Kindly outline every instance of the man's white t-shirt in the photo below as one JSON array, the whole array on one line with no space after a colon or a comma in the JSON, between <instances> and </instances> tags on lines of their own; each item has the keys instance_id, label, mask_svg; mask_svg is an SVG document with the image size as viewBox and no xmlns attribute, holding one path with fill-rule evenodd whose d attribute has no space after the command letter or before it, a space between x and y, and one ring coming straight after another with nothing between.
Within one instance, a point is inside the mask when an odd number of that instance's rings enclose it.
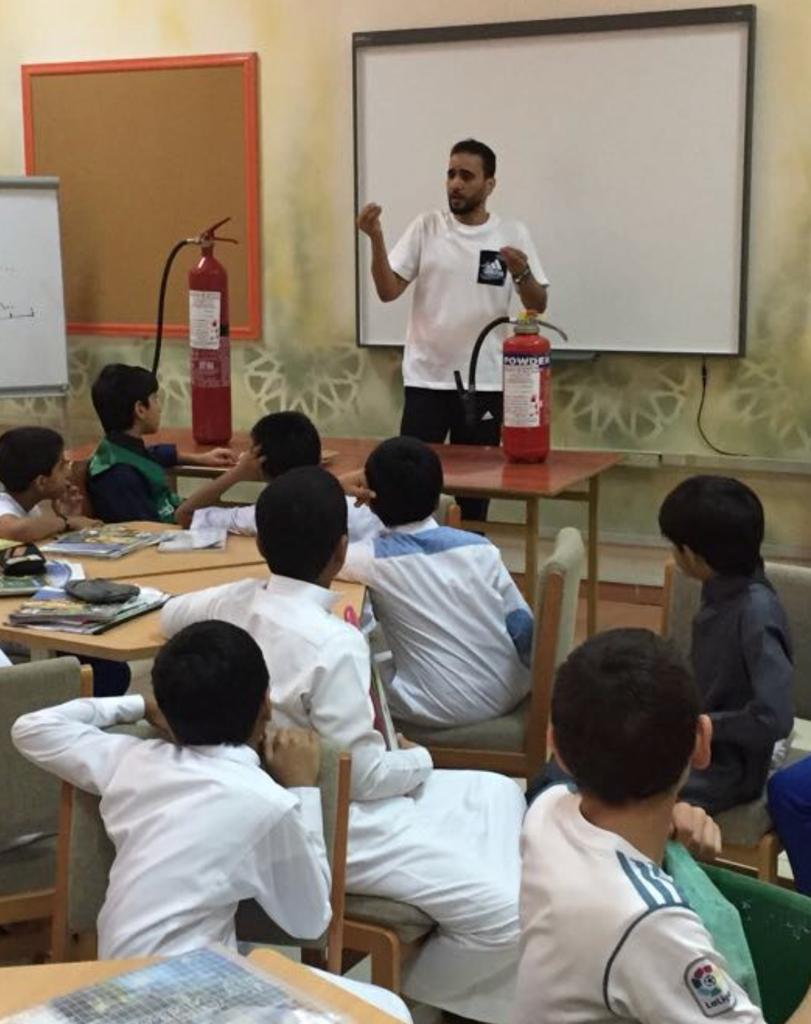
<instances>
[{"instance_id":1,"label":"man's white t-shirt","mask_svg":"<svg viewBox=\"0 0 811 1024\"><path fill-rule=\"evenodd\" d=\"M541 284L549 284L526 226L520 221L491 214L483 225L463 225L448 211L436 210L416 217L388 255L392 270L407 282L415 282L405 344L403 370L405 386L447 390L455 388L453 372L458 369L466 382L470 355L478 334L492 319L508 315L517 291L498 251L505 246L517 247L527 255L532 273ZM477 390L500 391L502 387L500 345L510 332L507 326L494 329L481 349L477 370Z\"/></svg>"},{"instance_id":2,"label":"man's white t-shirt","mask_svg":"<svg viewBox=\"0 0 811 1024\"><path fill-rule=\"evenodd\" d=\"M705 1024L708 1019L731 1024L764 1024L763 1016L739 985L726 975L724 962L703 925L669 877L656 864L616 834L593 826L580 813L580 795L558 784L540 794L527 813L522 834L521 953L513 1024L617 1024L617 1020L656 1024Z\"/></svg>"}]
</instances>

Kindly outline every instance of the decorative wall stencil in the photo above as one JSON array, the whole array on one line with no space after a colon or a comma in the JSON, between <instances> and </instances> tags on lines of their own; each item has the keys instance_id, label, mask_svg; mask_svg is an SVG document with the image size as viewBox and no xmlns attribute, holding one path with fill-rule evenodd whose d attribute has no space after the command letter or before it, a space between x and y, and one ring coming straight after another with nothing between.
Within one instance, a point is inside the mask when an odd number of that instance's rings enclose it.
<instances>
[{"instance_id":1,"label":"decorative wall stencil","mask_svg":"<svg viewBox=\"0 0 811 1024\"><path fill-rule=\"evenodd\" d=\"M554 391L553 413L562 428L601 446L640 447L654 441L679 419L696 379L694 360L603 356L588 364L556 365L553 373Z\"/></svg>"}]
</instances>

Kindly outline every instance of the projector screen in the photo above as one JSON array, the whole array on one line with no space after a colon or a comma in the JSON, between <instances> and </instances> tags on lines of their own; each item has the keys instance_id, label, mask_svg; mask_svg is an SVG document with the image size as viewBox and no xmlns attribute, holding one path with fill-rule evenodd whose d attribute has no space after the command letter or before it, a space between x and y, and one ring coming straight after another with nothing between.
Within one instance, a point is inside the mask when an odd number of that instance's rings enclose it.
<instances>
[{"instance_id":1,"label":"projector screen","mask_svg":"<svg viewBox=\"0 0 811 1024\"><path fill-rule=\"evenodd\" d=\"M487 142L497 153L496 185L487 209L525 221L550 282L547 318L566 330L571 350L736 355L745 348L749 178L754 51L754 6L734 7L355 34L354 39L356 210L372 200L383 205L382 223L389 251L417 213L446 206L444 181L450 145L468 136ZM412 291L388 305L378 301L369 271L369 239L359 234L356 252L357 343L364 346L403 344ZM557 351L565 347L552 335Z\"/></svg>"}]
</instances>

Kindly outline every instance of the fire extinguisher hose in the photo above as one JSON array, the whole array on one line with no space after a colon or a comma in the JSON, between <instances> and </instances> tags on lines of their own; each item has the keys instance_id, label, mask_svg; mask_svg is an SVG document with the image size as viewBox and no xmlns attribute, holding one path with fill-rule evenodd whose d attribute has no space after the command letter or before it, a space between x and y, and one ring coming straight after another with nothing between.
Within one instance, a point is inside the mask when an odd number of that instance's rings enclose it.
<instances>
[{"instance_id":1,"label":"fire extinguisher hose","mask_svg":"<svg viewBox=\"0 0 811 1024\"><path fill-rule=\"evenodd\" d=\"M172 248L166 260L160 282L156 329L155 351L153 360L152 373L157 376L161 356L165 298L169 274L175 258L181 249L188 244L194 244L198 240L191 238L179 240Z\"/></svg>"},{"instance_id":2,"label":"fire extinguisher hose","mask_svg":"<svg viewBox=\"0 0 811 1024\"><path fill-rule=\"evenodd\" d=\"M454 377L456 388L463 406L466 424L471 429L475 426L476 418L476 369L481 348L488 334L497 326L511 322L510 317L502 316L491 321L482 329L478 336L471 352L468 373L468 383L467 390L464 386L460 371L454 371ZM556 332L564 341L568 341L568 335L560 328L544 320L536 319L535 322Z\"/></svg>"},{"instance_id":3,"label":"fire extinguisher hose","mask_svg":"<svg viewBox=\"0 0 811 1024\"><path fill-rule=\"evenodd\" d=\"M468 387L465 389L460 371L454 371L454 377L458 394L462 403L466 422L469 428L473 428L475 424L476 410L476 369L481 348L489 332L501 324L510 323L510 317L502 316L491 321L482 329L477 338L471 353L468 371Z\"/></svg>"}]
</instances>

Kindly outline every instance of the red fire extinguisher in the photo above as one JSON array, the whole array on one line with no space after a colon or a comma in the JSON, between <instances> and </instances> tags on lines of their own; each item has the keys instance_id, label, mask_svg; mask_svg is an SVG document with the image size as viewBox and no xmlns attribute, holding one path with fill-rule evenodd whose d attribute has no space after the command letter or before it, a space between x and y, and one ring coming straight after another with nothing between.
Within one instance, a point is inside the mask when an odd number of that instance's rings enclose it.
<instances>
[{"instance_id":1,"label":"red fire extinguisher","mask_svg":"<svg viewBox=\"0 0 811 1024\"><path fill-rule=\"evenodd\" d=\"M216 445L228 444L232 434L228 287L226 270L213 254L214 241L237 242L233 239L215 236L216 229L226 222L228 217L202 232L198 240L203 252L199 261L188 273L189 304L189 328L191 376L192 428L194 440L199 444Z\"/></svg>"},{"instance_id":2,"label":"red fire extinguisher","mask_svg":"<svg viewBox=\"0 0 811 1024\"><path fill-rule=\"evenodd\" d=\"M502 445L507 458L513 462L543 462L548 455L550 448L550 395L551 391L550 364L551 343L540 332L539 325L534 314L527 312L516 320L514 334L504 342L502 351L504 410L502 430Z\"/></svg>"},{"instance_id":3,"label":"red fire extinguisher","mask_svg":"<svg viewBox=\"0 0 811 1024\"><path fill-rule=\"evenodd\" d=\"M504 405L502 445L507 458L514 462L540 462L545 460L550 451L550 402L551 384L550 375L551 345L548 339L540 334L541 325L554 330L565 341L569 339L561 328L539 318L535 312L527 311L516 319L498 317L483 327L473 346L468 369L468 386L464 386L460 370L454 371L456 387L462 403L466 421L471 430L475 429L477 413L476 392L476 368L481 347L492 330L503 324L513 324L516 332L504 342L502 353Z\"/></svg>"}]
</instances>

